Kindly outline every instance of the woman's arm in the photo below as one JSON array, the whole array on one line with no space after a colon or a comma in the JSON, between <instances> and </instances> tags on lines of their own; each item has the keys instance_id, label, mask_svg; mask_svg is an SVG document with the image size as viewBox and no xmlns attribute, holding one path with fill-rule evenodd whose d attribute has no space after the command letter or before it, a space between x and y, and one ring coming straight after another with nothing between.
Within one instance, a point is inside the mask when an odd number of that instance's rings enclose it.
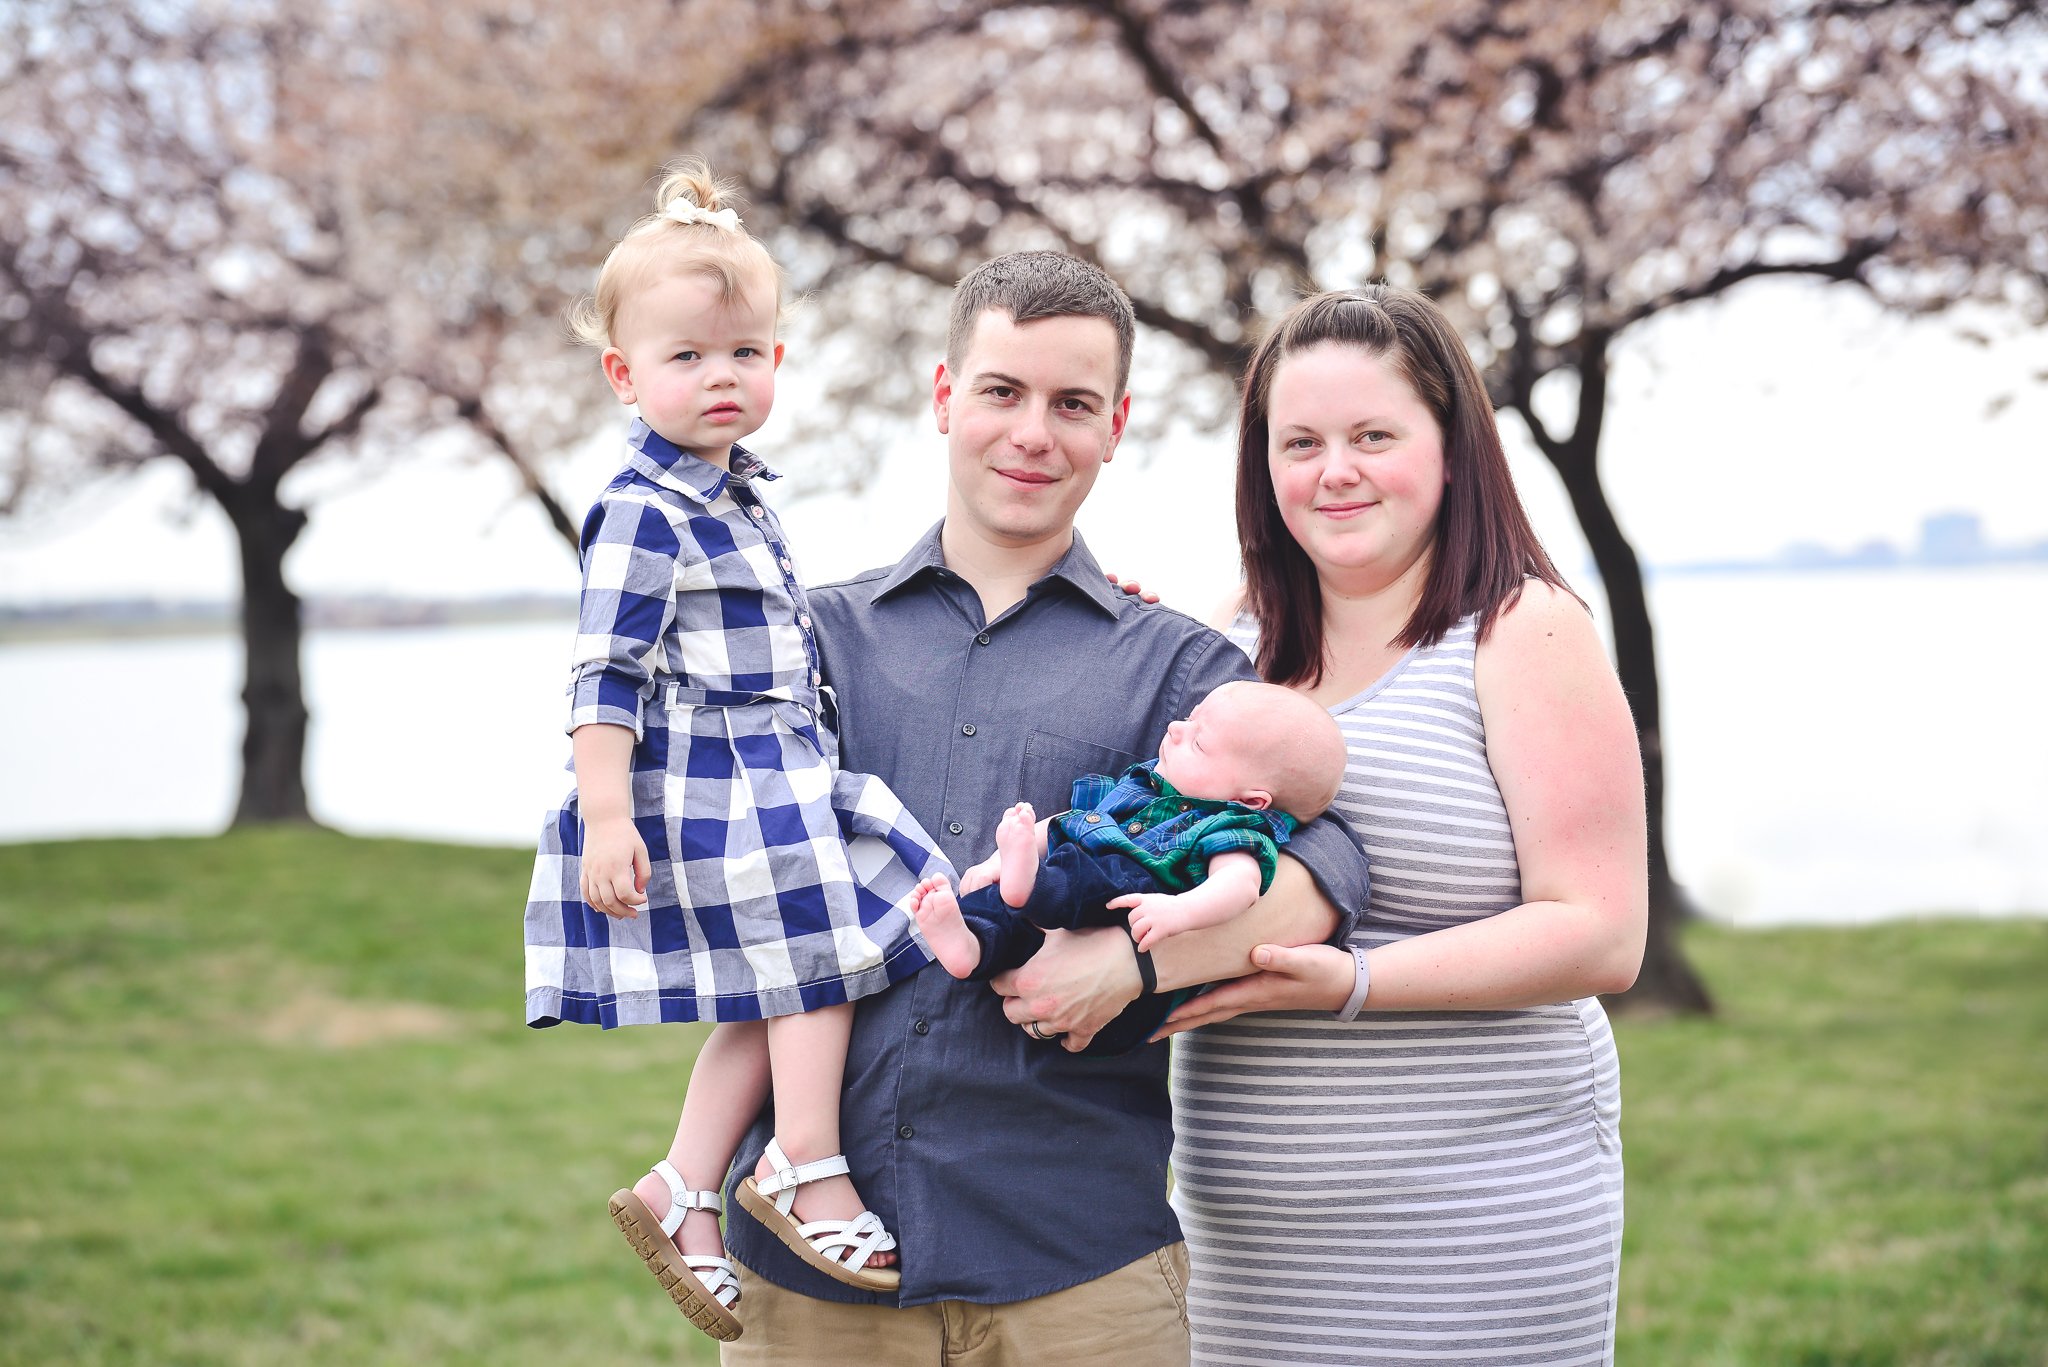
<instances>
[{"instance_id":1,"label":"woman's arm","mask_svg":"<svg viewBox=\"0 0 2048 1367\"><path fill-rule=\"evenodd\" d=\"M1373 951L1371 1000L1375 1009L1490 1008L1539 1004L1628 989L1641 964L1647 925L1647 837L1640 749L1626 702L1589 615L1572 597L1547 585L1532 582L1479 648L1474 670L1488 754L1512 829L1525 902L1508 912Z\"/></svg>"},{"instance_id":2,"label":"woman's arm","mask_svg":"<svg viewBox=\"0 0 2048 1367\"><path fill-rule=\"evenodd\" d=\"M1640 753L1624 697L1588 615L1574 599L1546 585L1531 583L1478 649L1476 680L1489 761L1508 812L1525 902L1495 916L1391 943L1370 951L1369 1011L1510 1009L1626 990L1641 963L1647 920L1647 847ZM1355 973L1349 952L1321 946L1293 949L1260 947L1253 956L1265 971L1208 993L1175 1012L1168 1034L1257 1009L1339 1009L1350 992Z\"/></svg>"},{"instance_id":3,"label":"woman's arm","mask_svg":"<svg viewBox=\"0 0 2048 1367\"><path fill-rule=\"evenodd\" d=\"M1076 1052L1141 993L1141 984L1132 939L1123 929L1105 928L1048 932L1045 945L1023 967L998 975L991 984L1004 998L1005 1015L1016 1024L1037 1020L1048 1033L1060 1032L1065 1047ZM1329 937L1338 924L1338 915L1305 865L1283 851L1272 886L1250 909L1217 926L1189 931L1162 942L1153 956L1158 989L1170 990L1254 972L1253 948L1266 945L1313 945Z\"/></svg>"}]
</instances>

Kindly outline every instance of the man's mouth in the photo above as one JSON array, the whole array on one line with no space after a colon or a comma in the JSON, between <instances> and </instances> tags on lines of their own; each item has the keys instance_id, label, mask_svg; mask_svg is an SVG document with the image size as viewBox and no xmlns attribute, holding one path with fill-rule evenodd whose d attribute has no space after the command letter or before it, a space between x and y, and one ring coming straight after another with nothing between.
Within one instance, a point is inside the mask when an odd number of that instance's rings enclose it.
<instances>
[{"instance_id":1,"label":"man's mouth","mask_svg":"<svg viewBox=\"0 0 2048 1367\"><path fill-rule=\"evenodd\" d=\"M1046 473L1025 469L997 467L996 472L1003 477L1017 483L1035 487L1047 485L1054 482L1054 477Z\"/></svg>"}]
</instances>

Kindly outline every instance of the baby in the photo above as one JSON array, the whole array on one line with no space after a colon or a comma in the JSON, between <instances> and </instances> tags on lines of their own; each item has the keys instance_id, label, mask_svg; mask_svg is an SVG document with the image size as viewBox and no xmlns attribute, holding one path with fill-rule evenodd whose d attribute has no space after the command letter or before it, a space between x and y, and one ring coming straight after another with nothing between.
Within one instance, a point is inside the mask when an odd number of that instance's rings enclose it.
<instances>
[{"instance_id":1,"label":"baby","mask_svg":"<svg viewBox=\"0 0 2048 1367\"><path fill-rule=\"evenodd\" d=\"M936 959L955 978L986 979L1023 963L1039 947L1045 930L1121 924L1124 911L1139 952L1180 931L1220 924L1248 909L1272 882L1279 851L1298 824L1318 817L1336 796L1347 755L1337 724L1323 708L1299 693L1269 684L1238 681L1215 690L1184 720L1169 725L1157 759L1133 766L1119 778L1091 774L1074 783L1072 809L1041 823L1027 803L1012 807L997 827L996 854L962 874L958 899L941 875L922 880L912 898L913 915ZM1087 1053L1120 1053L1141 1045L1188 992L1144 995L1098 1034Z\"/></svg>"}]
</instances>

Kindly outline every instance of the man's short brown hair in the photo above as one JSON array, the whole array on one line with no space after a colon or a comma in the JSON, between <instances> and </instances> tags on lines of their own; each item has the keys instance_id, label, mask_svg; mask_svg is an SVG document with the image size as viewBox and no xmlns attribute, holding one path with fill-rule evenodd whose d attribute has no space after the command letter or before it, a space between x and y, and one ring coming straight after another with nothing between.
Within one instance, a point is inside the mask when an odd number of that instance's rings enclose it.
<instances>
[{"instance_id":1,"label":"man's short brown hair","mask_svg":"<svg viewBox=\"0 0 2048 1367\"><path fill-rule=\"evenodd\" d=\"M1111 323L1117 337L1118 361L1114 400L1122 398L1128 383L1135 333L1135 314L1129 298L1121 288L1095 265L1062 253L1047 251L1009 253L981 264L959 282L952 300L946 355L948 371L958 372L980 315L989 311L1003 311L1018 325L1052 317L1095 317Z\"/></svg>"}]
</instances>

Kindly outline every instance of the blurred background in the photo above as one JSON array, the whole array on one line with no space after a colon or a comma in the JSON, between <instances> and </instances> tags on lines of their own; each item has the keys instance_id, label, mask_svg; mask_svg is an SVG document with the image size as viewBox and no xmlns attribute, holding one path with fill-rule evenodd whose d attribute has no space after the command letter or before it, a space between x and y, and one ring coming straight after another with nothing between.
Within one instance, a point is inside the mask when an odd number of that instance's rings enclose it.
<instances>
[{"instance_id":1,"label":"blurred background","mask_svg":"<svg viewBox=\"0 0 2048 1367\"><path fill-rule=\"evenodd\" d=\"M1520 489L1556 559L1600 615L1642 732L1653 808L1653 947L1623 1044L1662 1064L1661 1085L1630 1058L1630 1114L1673 1127L1647 1164L1709 1212L1689 1227L1632 1155L1626 1333L1639 1362L2048 1361L2048 1250L2007 1215L2048 1209L2048 1097L2033 1064L2048 1035L2023 969L2048 967L2048 729L2040 704L2048 556L2048 26L2033 5L1740 0L1513 3L890 0L132 0L14 0L0 9L0 834L0 1073L50 1106L17 1136L16 1171L66 1171L137 1126L205 1148L236 1104L304 1103L303 1049L374 1135L328 1156L361 1175L364 1210L395 1199L378 1172L487 1202L492 1184L411 1158L399 1112L440 1133L459 1115L502 1153L536 1075L572 1115L581 1072L648 1067L619 1161L646 1162L678 1081L672 1049L509 1037L523 852L565 783L564 698L581 513L616 467L627 417L559 321L673 155L696 151L732 182L792 285L778 406L753 445L787 476L773 491L811 583L890 561L942 511L942 448L927 411L951 283L993 253L1048 246L1096 260L1129 290L1141 318L1130 435L1080 519L1098 559L1203 617L1234 584L1232 381L1260 328L1303 292L1382 278L1428 290L1454 315L1489 379ZM290 1156L323 1123L265 1112L277 1153L242 1226L195 1194L186 1236L216 1259L172 1263L153 1330L83 1311L130 1249L131 1218L46 1222L22 1187L0 1209L0 1361L332 1359L514 1357L588 1329L614 1353L681 1341L594 1230L590 1270L517 1291L484 1280L381 1318L367 1263L390 1224L310 1240ZM1831 1222L1820 1252L1786 1238L1776 1172L1683 1161L1715 1115L1735 1150L1782 1154L1787 1134L1743 1125L1857 1076L1903 1138L1819 1164L1862 1196L1932 1162L1957 1201ZM1662 1265L1679 1233L1746 1220L1754 1243L1820 1288L1773 1319L1713 1276L1734 1244ZM556 1222L464 1207L456 1224L515 1264ZM1782 1054L1838 1046L1909 1070L1875 1078L1840 1060L1786 1076ZM1822 1147L1877 1122L1847 1093L1810 1118ZM276 1271L303 1254L339 1301L309 1311ZM1699 1109L1764 1059L1775 1100ZM425 1088L416 1100L367 1106L348 1069ZM628 1169L602 1162L562 1218L577 1223ZM521 1152L541 1172L577 1146L568 1122ZM451 1069L497 1101L448 1102ZM482 1308L525 1295L513 1334ZM218 1303L173 1283L211 1275ZM1872 1002L1902 1004L1873 1039Z\"/></svg>"}]
</instances>

